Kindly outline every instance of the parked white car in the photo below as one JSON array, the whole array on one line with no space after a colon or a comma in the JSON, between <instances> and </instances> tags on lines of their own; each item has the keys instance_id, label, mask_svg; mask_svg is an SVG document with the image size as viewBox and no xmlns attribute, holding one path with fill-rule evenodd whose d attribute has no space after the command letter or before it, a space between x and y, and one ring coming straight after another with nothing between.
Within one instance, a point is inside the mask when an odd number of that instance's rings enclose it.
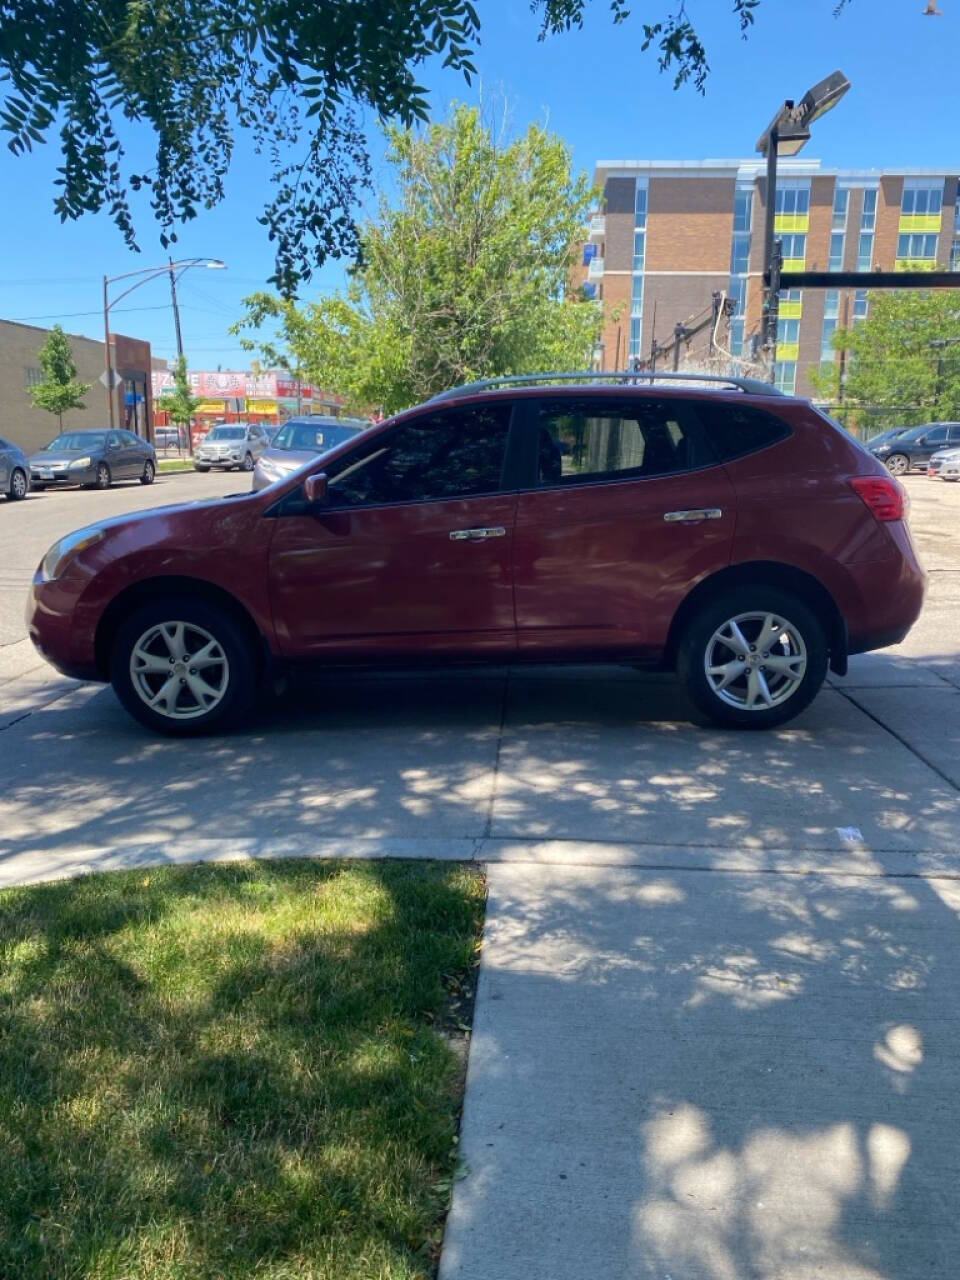
<instances>
[{"instance_id":1,"label":"parked white car","mask_svg":"<svg viewBox=\"0 0 960 1280\"><path fill-rule=\"evenodd\" d=\"M215 467L253 471L258 460L267 447L267 440L259 424L238 424L214 426L196 448L193 462L197 471L207 471Z\"/></svg>"},{"instance_id":2,"label":"parked white car","mask_svg":"<svg viewBox=\"0 0 960 1280\"><path fill-rule=\"evenodd\" d=\"M934 453L928 463L927 470L927 475L931 477L939 477L946 481L954 482L960 479L960 448L951 448Z\"/></svg>"}]
</instances>

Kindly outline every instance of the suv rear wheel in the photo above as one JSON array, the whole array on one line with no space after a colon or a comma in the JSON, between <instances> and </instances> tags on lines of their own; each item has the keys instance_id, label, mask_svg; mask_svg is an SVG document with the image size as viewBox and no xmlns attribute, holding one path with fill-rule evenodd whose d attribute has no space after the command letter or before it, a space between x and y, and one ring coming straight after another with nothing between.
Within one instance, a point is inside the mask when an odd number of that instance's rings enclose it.
<instances>
[{"instance_id":1,"label":"suv rear wheel","mask_svg":"<svg viewBox=\"0 0 960 1280\"><path fill-rule=\"evenodd\" d=\"M111 661L111 682L121 703L137 720L154 730L177 736L195 735L224 728L237 721L252 706L256 690L256 661L247 636L226 610L191 598L167 597L140 608L122 623L115 638Z\"/></svg>"},{"instance_id":2,"label":"suv rear wheel","mask_svg":"<svg viewBox=\"0 0 960 1280\"><path fill-rule=\"evenodd\" d=\"M825 680L828 660L828 646L823 623L801 598L773 587L747 585L729 590L706 604L690 625L681 642L677 663L677 672L695 706L713 722L726 727L767 728L786 722L808 706Z\"/></svg>"}]
</instances>

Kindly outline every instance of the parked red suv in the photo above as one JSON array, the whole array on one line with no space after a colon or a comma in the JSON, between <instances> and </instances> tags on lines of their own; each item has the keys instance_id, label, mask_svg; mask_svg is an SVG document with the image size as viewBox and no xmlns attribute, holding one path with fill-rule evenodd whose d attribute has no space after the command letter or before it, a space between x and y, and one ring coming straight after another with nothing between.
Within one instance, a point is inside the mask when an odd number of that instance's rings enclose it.
<instances>
[{"instance_id":1,"label":"parked red suv","mask_svg":"<svg viewBox=\"0 0 960 1280\"><path fill-rule=\"evenodd\" d=\"M258 493L110 518L53 545L34 578L27 612L32 640L55 667L71 676L111 682L124 706L145 725L169 733L196 733L238 720L277 667L304 662L325 664L588 661L674 667L700 711L719 724L757 728L782 723L810 704L829 668L843 675L848 655L901 641L919 614L926 583L905 521L905 494L880 462L809 404L748 380L683 381L682 377L580 374L503 379L456 389L366 431Z\"/></svg>"}]
</instances>

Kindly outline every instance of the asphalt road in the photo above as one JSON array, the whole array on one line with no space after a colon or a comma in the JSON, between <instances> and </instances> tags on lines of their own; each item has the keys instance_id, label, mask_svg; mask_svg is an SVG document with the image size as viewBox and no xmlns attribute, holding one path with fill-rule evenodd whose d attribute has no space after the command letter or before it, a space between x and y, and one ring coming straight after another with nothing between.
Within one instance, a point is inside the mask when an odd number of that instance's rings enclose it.
<instances>
[{"instance_id":1,"label":"asphalt road","mask_svg":"<svg viewBox=\"0 0 960 1280\"><path fill-rule=\"evenodd\" d=\"M25 638L24 605L26 591L38 564L52 543L69 532L99 519L154 507L242 491L250 487L250 477L236 472L158 474L153 486L144 486L137 482L116 484L107 491L76 489L31 493L20 503L0 502L0 648Z\"/></svg>"}]
</instances>

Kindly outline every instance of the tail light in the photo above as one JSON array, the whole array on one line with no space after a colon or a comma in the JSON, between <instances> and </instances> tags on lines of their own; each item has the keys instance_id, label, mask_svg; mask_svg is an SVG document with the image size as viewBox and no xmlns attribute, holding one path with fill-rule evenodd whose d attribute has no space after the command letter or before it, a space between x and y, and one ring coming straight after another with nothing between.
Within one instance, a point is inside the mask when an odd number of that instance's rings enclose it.
<instances>
[{"instance_id":1,"label":"tail light","mask_svg":"<svg viewBox=\"0 0 960 1280\"><path fill-rule=\"evenodd\" d=\"M872 475L851 477L849 483L877 520L881 522L898 521L906 518L908 506L908 497L901 485L892 477Z\"/></svg>"}]
</instances>

